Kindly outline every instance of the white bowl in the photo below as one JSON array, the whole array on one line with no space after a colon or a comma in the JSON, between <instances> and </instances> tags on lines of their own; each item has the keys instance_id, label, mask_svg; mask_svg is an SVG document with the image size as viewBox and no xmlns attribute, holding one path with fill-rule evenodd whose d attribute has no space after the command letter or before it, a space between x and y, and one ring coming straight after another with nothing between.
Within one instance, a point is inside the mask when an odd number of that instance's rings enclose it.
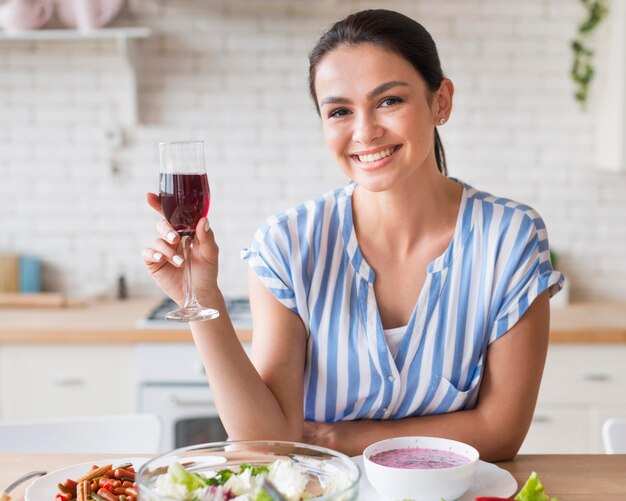
<instances>
[{"instance_id":1,"label":"white bowl","mask_svg":"<svg viewBox=\"0 0 626 501\"><path fill-rule=\"evenodd\" d=\"M458 499L469 489L474 479L479 459L479 454L477 450L469 445L454 440L432 437L398 437L377 442L367 447L362 454L366 474L369 481L379 494L389 500L436 501L446 500L451 501ZM469 462L459 465L433 469L403 468L380 465L370 460L371 456L378 453L403 448L423 448L434 449L456 453L468 458Z\"/></svg>"}]
</instances>

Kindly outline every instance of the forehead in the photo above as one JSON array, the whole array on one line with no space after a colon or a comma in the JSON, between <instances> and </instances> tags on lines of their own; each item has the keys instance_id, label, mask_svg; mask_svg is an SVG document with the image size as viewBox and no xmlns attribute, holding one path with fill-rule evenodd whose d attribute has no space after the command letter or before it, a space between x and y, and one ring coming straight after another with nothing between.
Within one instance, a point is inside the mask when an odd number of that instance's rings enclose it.
<instances>
[{"instance_id":1,"label":"forehead","mask_svg":"<svg viewBox=\"0 0 626 501\"><path fill-rule=\"evenodd\" d=\"M343 45L329 52L319 63L315 75L315 89L319 102L327 95L340 95L348 97L366 94L382 83L394 80L406 82L412 87L423 89L424 84L420 75L408 61L398 54L385 48L370 43L363 43L356 46L349 46Z\"/></svg>"}]
</instances>

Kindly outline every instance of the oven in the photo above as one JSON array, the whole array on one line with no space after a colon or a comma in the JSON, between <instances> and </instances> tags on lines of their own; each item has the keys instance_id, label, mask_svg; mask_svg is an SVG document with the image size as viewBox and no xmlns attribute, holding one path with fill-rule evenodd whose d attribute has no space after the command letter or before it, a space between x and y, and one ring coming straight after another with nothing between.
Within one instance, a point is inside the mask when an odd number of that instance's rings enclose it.
<instances>
[{"instance_id":1,"label":"oven","mask_svg":"<svg viewBox=\"0 0 626 501\"><path fill-rule=\"evenodd\" d=\"M190 445L226 440L227 434L219 418L200 358L193 343L152 343L136 345L136 359L138 390L138 412L156 414L162 421L162 436L159 450L163 452Z\"/></svg>"},{"instance_id":2,"label":"oven","mask_svg":"<svg viewBox=\"0 0 626 501\"><path fill-rule=\"evenodd\" d=\"M139 412L155 414L161 418L163 433L159 451L165 452L180 447L191 445L225 440L228 436L219 418L200 358L193 343L186 343L154 343L138 344L135 351L137 371L136 375L138 400L137 407ZM164 299L145 319L141 319L137 324L138 328L163 329L178 329L189 330L186 323L171 322L164 319L166 313L176 308L176 304L171 299ZM226 305L233 324L237 328L251 329L252 324L248 298L244 297L227 298ZM244 344L244 347L249 354L250 345Z\"/></svg>"}]
</instances>

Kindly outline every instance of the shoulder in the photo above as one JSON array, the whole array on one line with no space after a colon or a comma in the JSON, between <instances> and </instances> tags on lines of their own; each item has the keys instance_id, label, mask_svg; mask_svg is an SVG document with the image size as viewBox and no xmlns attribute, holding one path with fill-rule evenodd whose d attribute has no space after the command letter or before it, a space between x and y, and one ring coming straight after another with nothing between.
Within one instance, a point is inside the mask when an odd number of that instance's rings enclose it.
<instances>
[{"instance_id":1,"label":"shoulder","mask_svg":"<svg viewBox=\"0 0 626 501\"><path fill-rule=\"evenodd\" d=\"M545 224L539 213L532 207L524 203L504 197L499 197L472 187L466 184L468 203L472 208L474 222L479 223L483 231L491 233L497 232L501 237L512 233L541 234L545 231Z\"/></svg>"}]
</instances>

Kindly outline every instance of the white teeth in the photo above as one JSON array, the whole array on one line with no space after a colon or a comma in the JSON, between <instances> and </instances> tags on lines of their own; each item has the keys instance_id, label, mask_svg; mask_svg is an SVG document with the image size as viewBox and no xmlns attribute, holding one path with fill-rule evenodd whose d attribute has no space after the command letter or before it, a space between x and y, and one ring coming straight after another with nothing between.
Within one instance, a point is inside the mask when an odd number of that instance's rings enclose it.
<instances>
[{"instance_id":1,"label":"white teeth","mask_svg":"<svg viewBox=\"0 0 626 501\"><path fill-rule=\"evenodd\" d=\"M394 147L384 150L380 151L373 154L358 155L359 160L362 162L372 162L377 161L388 156L392 154L394 150Z\"/></svg>"}]
</instances>

